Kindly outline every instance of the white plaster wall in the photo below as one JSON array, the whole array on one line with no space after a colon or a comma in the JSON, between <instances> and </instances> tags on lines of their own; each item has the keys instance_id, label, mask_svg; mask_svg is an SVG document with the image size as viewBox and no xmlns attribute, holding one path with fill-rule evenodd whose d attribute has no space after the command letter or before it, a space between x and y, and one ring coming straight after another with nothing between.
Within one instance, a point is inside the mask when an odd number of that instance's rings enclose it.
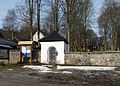
<instances>
[{"instance_id":1,"label":"white plaster wall","mask_svg":"<svg viewBox=\"0 0 120 86\"><path fill-rule=\"evenodd\" d=\"M64 60L64 41L60 41L56 42L41 42L41 63L44 63L49 64L47 52L49 47L55 47L58 53L58 55L56 59L57 60L56 63L59 64L64 64L65 63Z\"/></svg>"},{"instance_id":2,"label":"white plaster wall","mask_svg":"<svg viewBox=\"0 0 120 86\"><path fill-rule=\"evenodd\" d=\"M39 42L38 41L38 32L37 30L33 36L33 41ZM40 31L39 37L40 39L44 37L44 36Z\"/></svg>"},{"instance_id":3,"label":"white plaster wall","mask_svg":"<svg viewBox=\"0 0 120 86\"><path fill-rule=\"evenodd\" d=\"M68 43L67 45L64 41L64 47L65 53L69 52L68 47Z\"/></svg>"}]
</instances>

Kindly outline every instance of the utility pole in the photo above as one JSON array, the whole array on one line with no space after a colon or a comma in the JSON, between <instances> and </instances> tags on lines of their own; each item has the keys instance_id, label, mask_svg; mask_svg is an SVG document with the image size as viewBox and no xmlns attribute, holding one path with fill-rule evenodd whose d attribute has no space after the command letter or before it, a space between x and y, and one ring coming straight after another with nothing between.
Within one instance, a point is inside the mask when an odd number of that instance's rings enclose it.
<instances>
[{"instance_id":1,"label":"utility pole","mask_svg":"<svg viewBox=\"0 0 120 86\"><path fill-rule=\"evenodd\" d=\"M37 22L38 32L38 42L39 40L40 38L40 8L41 0L37 0ZM39 42L38 43L38 47L39 46Z\"/></svg>"},{"instance_id":2,"label":"utility pole","mask_svg":"<svg viewBox=\"0 0 120 86\"><path fill-rule=\"evenodd\" d=\"M58 6L59 0L54 0L55 2L55 26L57 33L59 31L58 24L58 13L59 11Z\"/></svg>"},{"instance_id":3,"label":"utility pole","mask_svg":"<svg viewBox=\"0 0 120 86\"><path fill-rule=\"evenodd\" d=\"M30 21L30 25L29 25L31 36L31 40L33 41L33 0L32 1L30 0L29 1L29 11Z\"/></svg>"},{"instance_id":4,"label":"utility pole","mask_svg":"<svg viewBox=\"0 0 120 86\"><path fill-rule=\"evenodd\" d=\"M71 47L70 40L70 5L68 0L67 7L67 36L66 36L69 44L68 45L68 50L69 52Z\"/></svg>"}]
</instances>

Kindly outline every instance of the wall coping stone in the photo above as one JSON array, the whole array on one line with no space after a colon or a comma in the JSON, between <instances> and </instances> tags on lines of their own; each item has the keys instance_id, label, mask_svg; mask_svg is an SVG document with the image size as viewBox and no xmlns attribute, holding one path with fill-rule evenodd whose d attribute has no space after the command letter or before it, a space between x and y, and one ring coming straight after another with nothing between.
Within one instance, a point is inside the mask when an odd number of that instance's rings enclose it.
<instances>
[{"instance_id":1,"label":"wall coping stone","mask_svg":"<svg viewBox=\"0 0 120 86\"><path fill-rule=\"evenodd\" d=\"M67 52L64 54L107 54L116 53L120 53L120 51L95 51L93 52Z\"/></svg>"}]
</instances>

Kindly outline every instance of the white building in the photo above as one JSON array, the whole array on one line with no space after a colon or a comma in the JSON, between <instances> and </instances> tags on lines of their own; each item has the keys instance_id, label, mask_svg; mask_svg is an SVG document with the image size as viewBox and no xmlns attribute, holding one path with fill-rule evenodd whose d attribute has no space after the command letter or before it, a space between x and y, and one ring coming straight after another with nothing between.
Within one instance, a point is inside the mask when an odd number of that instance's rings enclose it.
<instances>
[{"instance_id":1,"label":"white building","mask_svg":"<svg viewBox=\"0 0 120 86\"><path fill-rule=\"evenodd\" d=\"M41 63L50 64L64 64L65 63L65 59L64 56L66 51L67 53L68 49L67 44L68 44L67 40L60 35L56 32L54 32L45 37L39 40L41 45Z\"/></svg>"},{"instance_id":2,"label":"white building","mask_svg":"<svg viewBox=\"0 0 120 86\"><path fill-rule=\"evenodd\" d=\"M36 33L33 34L33 41L39 42L38 41L38 30L34 32ZM41 40L44 36L42 32L40 30L39 32L39 37Z\"/></svg>"}]
</instances>

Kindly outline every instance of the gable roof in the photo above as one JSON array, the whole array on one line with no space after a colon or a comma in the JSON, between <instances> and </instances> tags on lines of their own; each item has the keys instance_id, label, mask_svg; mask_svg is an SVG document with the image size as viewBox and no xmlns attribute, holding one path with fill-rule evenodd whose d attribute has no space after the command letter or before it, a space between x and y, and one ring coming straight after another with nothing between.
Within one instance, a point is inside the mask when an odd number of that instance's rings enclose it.
<instances>
[{"instance_id":1,"label":"gable roof","mask_svg":"<svg viewBox=\"0 0 120 86\"><path fill-rule=\"evenodd\" d=\"M38 30L40 32L38 33L44 34L42 35L46 36L46 33L42 30L35 29L33 32L33 36Z\"/></svg>"},{"instance_id":2,"label":"gable roof","mask_svg":"<svg viewBox=\"0 0 120 86\"><path fill-rule=\"evenodd\" d=\"M45 37L39 40L41 42L48 42L59 41L63 41L67 43L68 45L68 43L67 39L66 39L60 35L56 32L52 32L54 33L51 33Z\"/></svg>"}]
</instances>

